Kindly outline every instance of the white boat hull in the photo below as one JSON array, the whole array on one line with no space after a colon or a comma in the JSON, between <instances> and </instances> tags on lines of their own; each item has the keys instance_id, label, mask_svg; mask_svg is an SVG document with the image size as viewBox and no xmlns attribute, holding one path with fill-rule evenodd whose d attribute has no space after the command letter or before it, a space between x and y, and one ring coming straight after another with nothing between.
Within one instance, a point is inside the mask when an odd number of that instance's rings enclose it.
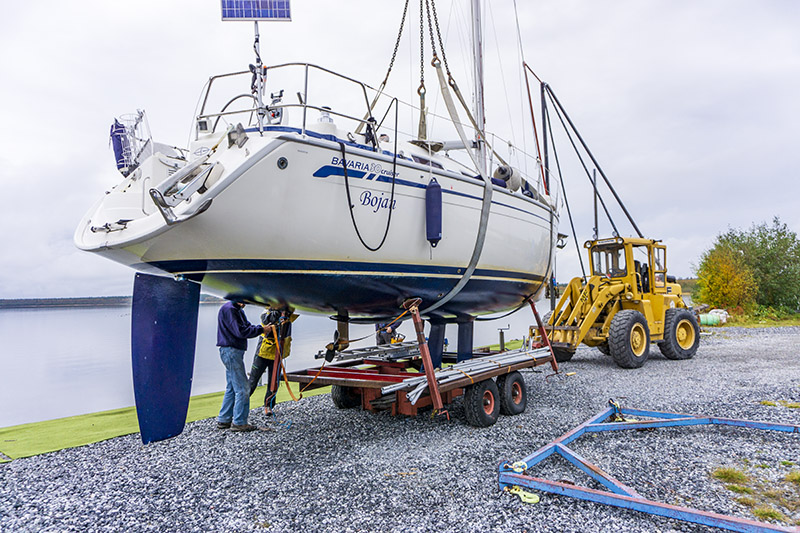
<instances>
[{"instance_id":1,"label":"white boat hull","mask_svg":"<svg viewBox=\"0 0 800 533\"><path fill-rule=\"evenodd\" d=\"M208 162L218 162L224 170L215 183L174 208L177 218L187 212L186 220L168 224L147 192L160 178L147 179L148 169L122 183L88 213L74 235L76 244L141 271L182 276L200 282L207 291L228 298L243 298L253 302L286 301L300 308L326 313L346 311L356 315L394 315L402 301L413 296L423 298L423 309L445 296L461 277L475 247L484 187L482 180L397 158L394 198L391 194L393 157L346 141L349 184L355 222L365 243L375 248L382 240L391 206L391 222L384 245L373 253L360 242L351 219L341 161L341 146L335 137L278 128L261 136L252 130L244 147L219 148ZM510 309L542 290L550 272L558 219L548 204L495 186L485 243L477 268L464 289L437 312L447 316L473 315ZM435 248L426 239L425 188L434 176L442 188L442 239ZM113 222L123 220L122 229L114 229ZM112 229L97 230L106 222ZM212 199L204 210L197 208Z\"/></svg>"}]
</instances>

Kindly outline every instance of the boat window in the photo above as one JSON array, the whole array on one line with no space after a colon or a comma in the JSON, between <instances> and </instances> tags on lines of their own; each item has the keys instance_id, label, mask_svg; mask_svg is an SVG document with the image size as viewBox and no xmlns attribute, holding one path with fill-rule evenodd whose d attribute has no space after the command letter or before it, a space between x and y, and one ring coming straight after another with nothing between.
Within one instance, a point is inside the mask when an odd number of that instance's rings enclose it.
<instances>
[{"instance_id":1,"label":"boat window","mask_svg":"<svg viewBox=\"0 0 800 533\"><path fill-rule=\"evenodd\" d=\"M443 169L444 167L440 164L436 162L430 160L416 155L411 155L414 162L424 165L431 166L434 168Z\"/></svg>"},{"instance_id":2,"label":"boat window","mask_svg":"<svg viewBox=\"0 0 800 533\"><path fill-rule=\"evenodd\" d=\"M611 277L620 277L626 275L627 271L625 253L623 246L603 246L592 248L592 262L593 274L596 275Z\"/></svg>"}]
</instances>

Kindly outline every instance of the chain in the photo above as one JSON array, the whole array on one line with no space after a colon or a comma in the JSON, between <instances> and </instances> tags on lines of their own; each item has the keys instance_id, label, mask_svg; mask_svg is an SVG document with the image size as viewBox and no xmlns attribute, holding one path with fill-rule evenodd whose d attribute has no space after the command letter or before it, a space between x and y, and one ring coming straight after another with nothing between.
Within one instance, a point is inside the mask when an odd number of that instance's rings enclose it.
<instances>
[{"instance_id":1,"label":"chain","mask_svg":"<svg viewBox=\"0 0 800 533\"><path fill-rule=\"evenodd\" d=\"M432 53L432 60L431 64L435 67L439 64L439 61L437 53L436 48L433 31L433 28L431 20L430 7L429 0L425 0L425 4L427 15L428 23L428 27L431 41Z\"/></svg>"},{"instance_id":2,"label":"chain","mask_svg":"<svg viewBox=\"0 0 800 533\"><path fill-rule=\"evenodd\" d=\"M419 94L420 91L424 92L424 26L424 17L423 4L424 0L420 0L420 29L419 27L420 35L420 85L418 91Z\"/></svg>"},{"instance_id":3,"label":"chain","mask_svg":"<svg viewBox=\"0 0 800 533\"><path fill-rule=\"evenodd\" d=\"M431 5L434 18L435 26L443 61L448 78L452 79L451 73L448 64L446 57L445 50L439 24L438 17L435 5L435 0L430 0Z\"/></svg>"},{"instance_id":4,"label":"chain","mask_svg":"<svg viewBox=\"0 0 800 533\"><path fill-rule=\"evenodd\" d=\"M406 0L404 6L403 14L400 27L395 45L386 76L383 82L384 86L388 80L390 74L394 64L404 28L404 24L406 19L409 0Z\"/></svg>"}]
</instances>

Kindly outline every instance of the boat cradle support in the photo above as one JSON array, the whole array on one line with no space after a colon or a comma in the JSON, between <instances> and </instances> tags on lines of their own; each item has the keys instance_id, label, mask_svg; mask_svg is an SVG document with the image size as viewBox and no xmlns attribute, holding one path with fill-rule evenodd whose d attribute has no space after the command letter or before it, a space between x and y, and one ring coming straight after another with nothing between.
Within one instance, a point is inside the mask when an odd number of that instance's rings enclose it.
<instances>
[{"instance_id":1,"label":"boat cradle support","mask_svg":"<svg viewBox=\"0 0 800 533\"><path fill-rule=\"evenodd\" d=\"M643 429L684 426L721 425L786 432L800 434L800 426L796 425L754 421L624 408L611 399L609 407L535 452L518 462L504 462L499 465L498 485L501 490L517 486L581 499L594 502L739 532L800 532L800 528L789 527L652 501L641 496L634 490L571 450L567 445L585 434L634 429ZM556 453L608 490L597 490L557 481L553 481L532 476L527 472L548 457ZM646 417L646 419L626 420L626 416Z\"/></svg>"}]
</instances>

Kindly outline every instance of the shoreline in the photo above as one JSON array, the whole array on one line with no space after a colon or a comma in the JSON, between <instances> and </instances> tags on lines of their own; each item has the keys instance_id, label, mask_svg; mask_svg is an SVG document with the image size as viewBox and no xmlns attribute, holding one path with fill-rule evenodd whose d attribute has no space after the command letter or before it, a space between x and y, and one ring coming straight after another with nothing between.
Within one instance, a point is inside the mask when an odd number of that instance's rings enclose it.
<instances>
[{"instance_id":1,"label":"shoreline","mask_svg":"<svg viewBox=\"0 0 800 533\"><path fill-rule=\"evenodd\" d=\"M57 298L31 298L9 299L0 299L0 310L7 309L36 309L59 308L81 308L104 307L130 307L132 302L132 296L101 296L99 297L79 297ZM205 294L201 294L200 299L200 304L220 304L226 300Z\"/></svg>"}]
</instances>

